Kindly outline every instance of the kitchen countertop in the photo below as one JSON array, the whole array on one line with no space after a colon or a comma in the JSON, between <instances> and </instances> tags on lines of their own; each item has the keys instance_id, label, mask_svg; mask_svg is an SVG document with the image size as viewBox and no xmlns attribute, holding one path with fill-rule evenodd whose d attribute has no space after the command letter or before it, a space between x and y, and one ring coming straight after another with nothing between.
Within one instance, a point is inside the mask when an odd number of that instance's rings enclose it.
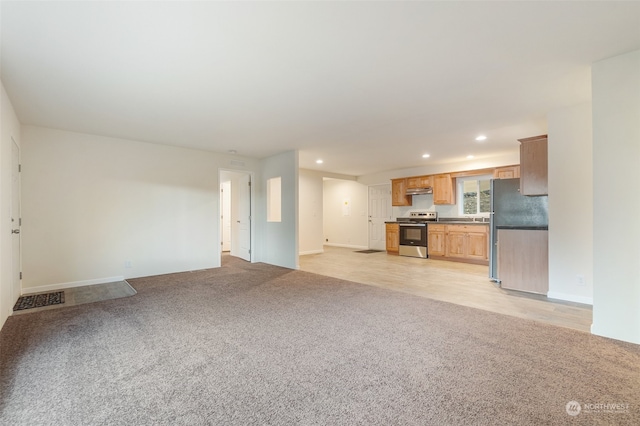
<instances>
[{"instance_id":1,"label":"kitchen countertop","mask_svg":"<svg viewBox=\"0 0 640 426\"><path fill-rule=\"evenodd\" d=\"M439 220L436 222L431 222L429 223L438 224L447 224L451 225L455 224L466 225L489 225L489 222L470 221L458 220L448 220L444 219L446 220Z\"/></svg>"},{"instance_id":2,"label":"kitchen countertop","mask_svg":"<svg viewBox=\"0 0 640 426\"><path fill-rule=\"evenodd\" d=\"M451 220L443 219L445 220L429 221L425 223L433 225L436 224L445 224L445 225L449 224L472 225L489 225L489 222L470 221L460 220ZM407 222L402 222L396 220L384 221L384 223L389 224L405 223Z\"/></svg>"},{"instance_id":3,"label":"kitchen countertop","mask_svg":"<svg viewBox=\"0 0 640 426\"><path fill-rule=\"evenodd\" d=\"M511 225L500 225L495 227L497 228L495 229L516 230L548 230L548 225L542 226L533 226Z\"/></svg>"},{"instance_id":4,"label":"kitchen countertop","mask_svg":"<svg viewBox=\"0 0 640 426\"><path fill-rule=\"evenodd\" d=\"M481 222L463 221L440 220L436 221L430 221L426 223L429 225L439 224L448 225L454 224L467 225L490 225L490 222ZM548 230L548 225L542 226L535 226L513 225L501 225L496 227L496 229L526 230ZM392 224L403 223L397 221L384 221L388 224Z\"/></svg>"}]
</instances>

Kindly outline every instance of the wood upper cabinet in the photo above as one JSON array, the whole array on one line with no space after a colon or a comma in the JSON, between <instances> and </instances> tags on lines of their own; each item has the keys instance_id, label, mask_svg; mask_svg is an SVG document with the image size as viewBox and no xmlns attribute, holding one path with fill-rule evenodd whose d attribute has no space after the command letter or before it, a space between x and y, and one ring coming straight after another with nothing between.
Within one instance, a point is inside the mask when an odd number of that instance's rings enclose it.
<instances>
[{"instance_id":1,"label":"wood upper cabinet","mask_svg":"<svg viewBox=\"0 0 640 426\"><path fill-rule=\"evenodd\" d=\"M433 175L433 200L434 204L455 204L456 193L455 186L455 178L452 177L450 173L445 174Z\"/></svg>"},{"instance_id":2,"label":"wood upper cabinet","mask_svg":"<svg viewBox=\"0 0 640 426\"><path fill-rule=\"evenodd\" d=\"M522 195L527 195L531 196L548 194L548 163L547 134L529 138L519 139L520 144L520 191Z\"/></svg>"},{"instance_id":3,"label":"wood upper cabinet","mask_svg":"<svg viewBox=\"0 0 640 426\"><path fill-rule=\"evenodd\" d=\"M386 248L387 252L397 254L399 251L399 225L396 223L386 223Z\"/></svg>"},{"instance_id":4,"label":"wood upper cabinet","mask_svg":"<svg viewBox=\"0 0 640 426\"><path fill-rule=\"evenodd\" d=\"M433 180L432 176L418 176L412 177L407 178L407 188L411 189L418 188L424 188L433 186Z\"/></svg>"},{"instance_id":5,"label":"wood upper cabinet","mask_svg":"<svg viewBox=\"0 0 640 426\"><path fill-rule=\"evenodd\" d=\"M503 179L520 178L520 165L514 165L513 166L499 167L494 169L493 175L494 179Z\"/></svg>"},{"instance_id":6,"label":"wood upper cabinet","mask_svg":"<svg viewBox=\"0 0 640 426\"><path fill-rule=\"evenodd\" d=\"M392 206L412 206L412 196L406 195L407 185L407 178L401 179L392 179Z\"/></svg>"},{"instance_id":7,"label":"wood upper cabinet","mask_svg":"<svg viewBox=\"0 0 640 426\"><path fill-rule=\"evenodd\" d=\"M445 240L445 225L433 225L429 224L427 227L428 233L428 256L445 256L446 253L445 248L446 247Z\"/></svg>"},{"instance_id":8,"label":"wood upper cabinet","mask_svg":"<svg viewBox=\"0 0 640 426\"><path fill-rule=\"evenodd\" d=\"M488 264L488 225L446 225L446 251L445 256L453 260L456 259L475 263Z\"/></svg>"}]
</instances>

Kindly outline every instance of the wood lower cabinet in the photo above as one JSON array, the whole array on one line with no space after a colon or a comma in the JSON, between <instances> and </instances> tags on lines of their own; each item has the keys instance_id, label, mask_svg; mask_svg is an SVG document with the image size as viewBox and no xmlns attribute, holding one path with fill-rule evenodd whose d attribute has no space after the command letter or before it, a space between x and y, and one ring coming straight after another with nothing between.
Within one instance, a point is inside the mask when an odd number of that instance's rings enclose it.
<instances>
[{"instance_id":1,"label":"wood lower cabinet","mask_svg":"<svg viewBox=\"0 0 640 426\"><path fill-rule=\"evenodd\" d=\"M446 256L452 258L465 258L466 256L465 251L466 253L466 239L467 235L465 231L459 230L457 226L448 226L446 234Z\"/></svg>"},{"instance_id":2,"label":"wood lower cabinet","mask_svg":"<svg viewBox=\"0 0 640 426\"><path fill-rule=\"evenodd\" d=\"M489 229L488 225L479 224L477 225L428 225L428 248L429 256L446 260L488 265L489 233Z\"/></svg>"},{"instance_id":3,"label":"wood lower cabinet","mask_svg":"<svg viewBox=\"0 0 640 426\"><path fill-rule=\"evenodd\" d=\"M488 226L484 225L448 225L446 233L447 235L447 248L446 257L459 258L480 263L488 262Z\"/></svg>"},{"instance_id":4,"label":"wood lower cabinet","mask_svg":"<svg viewBox=\"0 0 640 426\"><path fill-rule=\"evenodd\" d=\"M399 250L399 225L396 223L386 223L386 251L391 254L398 254Z\"/></svg>"},{"instance_id":5,"label":"wood lower cabinet","mask_svg":"<svg viewBox=\"0 0 640 426\"><path fill-rule=\"evenodd\" d=\"M412 206L412 196L406 195L407 185L407 179L403 178L404 179L392 179L392 206Z\"/></svg>"},{"instance_id":6,"label":"wood lower cabinet","mask_svg":"<svg viewBox=\"0 0 640 426\"><path fill-rule=\"evenodd\" d=\"M434 204L455 204L456 201L455 178L452 177L450 173L445 174L433 175L433 200Z\"/></svg>"},{"instance_id":7,"label":"wood lower cabinet","mask_svg":"<svg viewBox=\"0 0 640 426\"><path fill-rule=\"evenodd\" d=\"M427 228L428 230L428 256L445 256L446 252L445 235L445 225L431 225L429 224Z\"/></svg>"},{"instance_id":8,"label":"wood lower cabinet","mask_svg":"<svg viewBox=\"0 0 640 426\"><path fill-rule=\"evenodd\" d=\"M520 191L522 195L536 196L548 194L548 160L547 135L533 137L519 140L521 144L520 149Z\"/></svg>"},{"instance_id":9,"label":"wood lower cabinet","mask_svg":"<svg viewBox=\"0 0 640 426\"><path fill-rule=\"evenodd\" d=\"M526 230L498 229L497 234L498 245L497 260L498 276L501 282L501 288L547 295L549 286L548 277L549 273L548 264L548 230Z\"/></svg>"},{"instance_id":10,"label":"wood lower cabinet","mask_svg":"<svg viewBox=\"0 0 640 426\"><path fill-rule=\"evenodd\" d=\"M494 179L503 179L520 178L520 166L514 165L515 166L510 166L495 168L493 174Z\"/></svg>"},{"instance_id":11,"label":"wood lower cabinet","mask_svg":"<svg viewBox=\"0 0 640 426\"><path fill-rule=\"evenodd\" d=\"M469 259L476 260L483 263L488 261L488 250L489 248L488 229L480 231L478 226L473 226L474 230L467 233L466 250L466 257Z\"/></svg>"}]
</instances>

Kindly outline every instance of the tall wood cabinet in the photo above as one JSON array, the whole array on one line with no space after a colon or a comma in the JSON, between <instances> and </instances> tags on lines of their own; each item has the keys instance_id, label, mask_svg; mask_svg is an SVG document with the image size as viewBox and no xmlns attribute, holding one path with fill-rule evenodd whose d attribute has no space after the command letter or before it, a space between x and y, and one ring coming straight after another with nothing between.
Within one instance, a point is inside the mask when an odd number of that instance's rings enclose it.
<instances>
[{"instance_id":1,"label":"tall wood cabinet","mask_svg":"<svg viewBox=\"0 0 640 426\"><path fill-rule=\"evenodd\" d=\"M523 139L519 139L520 144L520 191L522 195L536 196L548 194L548 160L547 135L542 135Z\"/></svg>"},{"instance_id":2,"label":"tall wood cabinet","mask_svg":"<svg viewBox=\"0 0 640 426\"><path fill-rule=\"evenodd\" d=\"M412 206L412 196L406 195L407 185L407 178L401 179L392 179L392 206Z\"/></svg>"}]
</instances>

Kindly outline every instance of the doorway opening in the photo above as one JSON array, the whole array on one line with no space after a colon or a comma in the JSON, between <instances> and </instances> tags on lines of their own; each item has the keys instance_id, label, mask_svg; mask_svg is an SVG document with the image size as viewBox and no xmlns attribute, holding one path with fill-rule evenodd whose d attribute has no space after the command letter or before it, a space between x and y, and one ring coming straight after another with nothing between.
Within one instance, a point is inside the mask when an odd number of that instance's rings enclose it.
<instances>
[{"instance_id":1,"label":"doorway opening","mask_svg":"<svg viewBox=\"0 0 640 426\"><path fill-rule=\"evenodd\" d=\"M252 260L252 185L252 177L251 173L238 171L220 170L219 174L220 190L220 227L219 231L221 252L221 262L223 255L233 256L251 262Z\"/></svg>"}]
</instances>

